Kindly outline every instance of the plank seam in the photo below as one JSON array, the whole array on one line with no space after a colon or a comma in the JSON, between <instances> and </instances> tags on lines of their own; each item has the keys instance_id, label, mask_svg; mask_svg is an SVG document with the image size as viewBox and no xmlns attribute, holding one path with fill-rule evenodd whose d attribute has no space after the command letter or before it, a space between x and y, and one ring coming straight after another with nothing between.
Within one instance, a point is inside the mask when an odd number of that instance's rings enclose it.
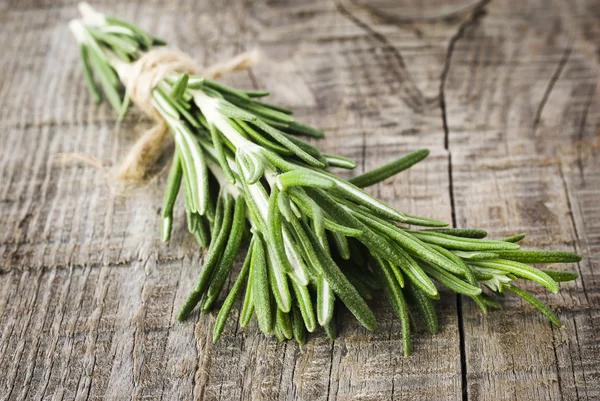
<instances>
[{"instance_id":1,"label":"plank seam","mask_svg":"<svg viewBox=\"0 0 600 401\"><path fill-rule=\"evenodd\" d=\"M484 9L491 0L482 0L465 19L461 23L458 30L451 38L449 42L442 74L440 79L439 98L444 136L444 147L448 155L448 176L449 194L451 206L451 215L453 228L457 226L453 181L452 164L452 157L449 144L449 131L445 98L445 86L449 71L456 43L464 36L466 29L475 24L485 15ZM462 301L461 295L457 293L456 298L458 327L459 331L461 378L461 396L463 401L468 401L467 364L463 314Z\"/></svg>"}]
</instances>

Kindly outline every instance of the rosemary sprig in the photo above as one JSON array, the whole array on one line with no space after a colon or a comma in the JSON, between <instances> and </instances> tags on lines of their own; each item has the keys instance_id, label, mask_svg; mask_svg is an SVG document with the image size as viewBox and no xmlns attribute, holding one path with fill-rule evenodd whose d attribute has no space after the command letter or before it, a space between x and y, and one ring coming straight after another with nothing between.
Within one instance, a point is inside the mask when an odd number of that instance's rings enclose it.
<instances>
[{"instance_id":1,"label":"rosemary sprig","mask_svg":"<svg viewBox=\"0 0 600 401\"><path fill-rule=\"evenodd\" d=\"M175 151L165 190L162 213L161 239L170 240L176 199L183 186L188 229L207 250L197 281L177 315L183 321L198 305L202 311L209 311L216 305L237 254L248 248L241 271L220 307L214 327L213 340L218 340L236 298L244 292L239 324L243 327L256 315L260 330L281 340L293 338L303 345L307 335L320 325L331 339L336 336L335 309L344 304L363 326L371 330L376 329L376 319L367 302L375 291L382 291L401 323L404 353L408 354L411 340L410 313L422 315L429 331L435 333L439 329L434 307L440 287L469 296L486 312L487 306L498 307L499 303L489 295L511 291L533 305L558 325L556 315L530 294L516 286L514 279L535 281L554 292L559 291L558 282L577 279L576 273L533 268L528 263L577 263L581 258L574 253L550 251L523 251L517 243L524 235L489 241L484 230L465 228L447 228L447 223L399 212L361 189L398 173L428 156L428 150L420 150L347 181L331 173L330 167L353 168L357 165L345 157L323 153L298 136L323 137L323 132L294 120L291 110L259 100L268 95L267 91L239 90L199 75L171 72L152 89L153 106L168 125L175 141ZM134 24L98 13L85 3L79 6L84 18L69 23L78 42L86 84L94 99L100 100L99 82L105 97L119 115L123 116L128 104L128 94L121 95L119 81L134 79L131 65L163 42L153 38Z\"/></svg>"}]
</instances>

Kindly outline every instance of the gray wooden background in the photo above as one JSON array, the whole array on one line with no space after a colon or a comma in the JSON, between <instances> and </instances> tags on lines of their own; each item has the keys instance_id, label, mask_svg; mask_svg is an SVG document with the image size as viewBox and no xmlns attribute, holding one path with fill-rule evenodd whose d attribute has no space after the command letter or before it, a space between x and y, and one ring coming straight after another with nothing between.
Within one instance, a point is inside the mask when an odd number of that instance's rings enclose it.
<instances>
[{"instance_id":1,"label":"gray wooden background","mask_svg":"<svg viewBox=\"0 0 600 401\"><path fill-rule=\"evenodd\" d=\"M132 20L194 56L204 66L256 47L264 52L263 62L248 72L227 77L231 84L272 90L272 100L294 108L299 118L325 130L329 136L318 143L321 149L357 159L357 174L412 150L428 147L433 154L418 166L371 189L379 197L408 212L490 230L493 237L527 231L526 246L576 251L585 256L580 264L563 267L579 271L581 280L564 285L560 295L548 295L537 286L527 287L558 311L564 326L556 329L533 308L509 295L504 310L484 315L471 303L446 292L438 304L441 332L435 336L417 332L411 357L401 356L400 326L387 307L374 303L381 326L374 333L362 329L346 312L337 317L341 335L333 343L317 332L303 348L260 336L255 323L243 330L231 319L219 344L210 341L214 315L195 315L182 325L173 318L202 264L202 254L186 231L181 211L170 245L159 242L158 215L164 176L125 197L112 190L103 171L84 165L59 163L56 154L74 152L95 156L108 167L119 161L148 122L134 111L119 125L107 104L96 105L85 91L75 44L65 25L77 13L73 1L0 0L0 400L196 399L201 400L600 400L600 104L598 91L600 51L600 2L592 0L393 1L389 0L281 1L151 0L94 2L100 10Z\"/></svg>"}]
</instances>

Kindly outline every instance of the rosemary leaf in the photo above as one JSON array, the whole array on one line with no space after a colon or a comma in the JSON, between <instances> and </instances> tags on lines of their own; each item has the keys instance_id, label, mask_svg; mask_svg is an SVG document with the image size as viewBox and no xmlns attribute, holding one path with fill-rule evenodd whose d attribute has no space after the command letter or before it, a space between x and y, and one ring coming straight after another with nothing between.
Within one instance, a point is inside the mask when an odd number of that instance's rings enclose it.
<instances>
[{"instance_id":1,"label":"rosemary leaf","mask_svg":"<svg viewBox=\"0 0 600 401\"><path fill-rule=\"evenodd\" d=\"M426 229L421 231L428 231L460 237L480 239L484 238L488 235L487 231L479 229L467 228L439 228L437 229Z\"/></svg>"},{"instance_id":2,"label":"rosemary leaf","mask_svg":"<svg viewBox=\"0 0 600 401\"><path fill-rule=\"evenodd\" d=\"M526 234L517 234L517 235L506 237L499 240L500 241L507 242L516 243L522 240L526 237Z\"/></svg>"},{"instance_id":3,"label":"rosemary leaf","mask_svg":"<svg viewBox=\"0 0 600 401\"><path fill-rule=\"evenodd\" d=\"M416 286L411 283L408 287L408 289L418 308L425 320L428 331L433 334L437 333L438 329L438 321L436 313L434 308L433 301L421 290Z\"/></svg>"},{"instance_id":4,"label":"rosemary leaf","mask_svg":"<svg viewBox=\"0 0 600 401\"><path fill-rule=\"evenodd\" d=\"M224 328L228 316L238 295L242 288L244 280L246 279L250 270L253 243L251 243L243 264L242 268L236 280L221 307L217 315L213 329L213 342L217 342Z\"/></svg>"},{"instance_id":5,"label":"rosemary leaf","mask_svg":"<svg viewBox=\"0 0 600 401\"><path fill-rule=\"evenodd\" d=\"M85 82L89 92L97 103L101 102L101 98L100 93L93 79L92 71L90 65L88 57L88 49L86 45L80 45L80 58L82 65L82 70Z\"/></svg>"},{"instance_id":6,"label":"rosemary leaf","mask_svg":"<svg viewBox=\"0 0 600 401\"><path fill-rule=\"evenodd\" d=\"M331 258L323 249L319 243L317 237L309 230L305 230L310 242L317 255L323 267L323 273L324 277L330 285L332 289L346 306L363 326L370 330L376 329L376 320L372 312L355 288L351 285L335 263Z\"/></svg>"},{"instance_id":7,"label":"rosemary leaf","mask_svg":"<svg viewBox=\"0 0 600 401\"><path fill-rule=\"evenodd\" d=\"M232 221L232 225L225 248L222 254L211 280L202 309L206 311L210 309L221 291L233 265L233 262L241 244L242 234L245 227L245 202L242 194L236 199Z\"/></svg>"},{"instance_id":8,"label":"rosemary leaf","mask_svg":"<svg viewBox=\"0 0 600 401\"><path fill-rule=\"evenodd\" d=\"M547 274L540 270L519 262L510 261L508 260L497 259L495 260L471 262L476 266L486 267L501 270L516 275L516 276L537 282L547 288L554 293L558 293L559 289L558 284Z\"/></svg>"},{"instance_id":9,"label":"rosemary leaf","mask_svg":"<svg viewBox=\"0 0 600 401\"><path fill-rule=\"evenodd\" d=\"M572 252L556 251L532 250L520 250L518 251L501 251L495 252L498 254L498 258L525 263L543 263L547 264L554 263L576 263L581 261L581 256Z\"/></svg>"},{"instance_id":10,"label":"rosemary leaf","mask_svg":"<svg viewBox=\"0 0 600 401\"><path fill-rule=\"evenodd\" d=\"M532 305L550 319L554 326L561 327L560 320L557 315L553 312L544 304L528 292L518 287L508 284L502 287L516 294Z\"/></svg>"},{"instance_id":11,"label":"rosemary leaf","mask_svg":"<svg viewBox=\"0 0 600 401\"><path fill-rule=\"evenodd\" d=\"M233 199L230 195L226 194L224 200L224 212L223 223L219 232L214 242L211 246L206 256L204 265L193 289L187 297L185 302L178 312L178 320L183 320L199 302L209 284L209 281L226 245L232 220Z\"/></svg>"},{"instance_id":12,"label":"rosemary leaf","mask_svg":"<svg viewBox=\"0 0 600 401\"><path fill-rule=\"evenodd\" d=\"M380 167L353 178L349 180L349 182L361 188L373 185L382 181L402 171L407 169L425 158L429 155L429 149L423 149L411 153Z\"/></svg>"},{"instance_id":13,"label":"rosemary leaf","mask_svg":"<svg viewBox=\"0 0 600 401\"><path fill-rule=\"evenodd\" d=\"M404 355L408 356L410 352L410 323L407 305L403 295L402 290L391 269L389 264L377 256L374 256L375 263L373 263L383 285L384 293L394 312L401 322L402 328L402 338Z\"/></svg>"},{"instance_id":14,"label":"rosemary leaf","mask_svg":"<svg viewBox=\"0 0 600 401\"><path fill-rule=\"evenodd\" d=\"M320 276L317 281L317 318L319 325L326 326L330 321L333 317L335 297L333 291L324 277Z\"/></svg>"},{"instance_id":15,"label":"rosemary leaf","mask_svg":"<svg viewBox=\"0 0 600 401\"><path fill-rule=\"evenodd\" d=\"M293 303L291 312L292 314L292 324L293 338L301 345L305 344L306 342L307 331L299 307Z\"/></svg>"},{"instance_id":16,"label":"rosemary leaf","mask_svg":"<svg viewBox=\"0 0 600 401\"><path fill-rule=\"evenodd\" d=\"M266 334L272 332L273 328L273 322L271 308L267 262L263 242L260 236L256 236L252 252L251 268L252 282L252 299L259 326L261 331Z\"/></svg>"},{"instance_id":17,"label":"rosemary leaf","mask_svg":"<svg viewBox=\"0 0 600 401\"><path fill-rule=\"evenodd\" d=\"M173 159L167 180L162 211L163 224L161 226L161 237L162 241L166 242L170 239L173 214L173 209L181 184L183 173L180 160L179 152L176 150L174 154Z\"/></svg>"},{"instance_id":18,"label":"rosemary leaf","mask_svg":"<svg viewBox=\"0 0 600 401\"><path fill-rule=\"evenodd\" d=\"M579 279L579 274L575 272L565 271L560 271L545 269L539 269L553 279L554 281L559 282L564 282L576 280L578 277Z\"/></svg>"}]
</instances>

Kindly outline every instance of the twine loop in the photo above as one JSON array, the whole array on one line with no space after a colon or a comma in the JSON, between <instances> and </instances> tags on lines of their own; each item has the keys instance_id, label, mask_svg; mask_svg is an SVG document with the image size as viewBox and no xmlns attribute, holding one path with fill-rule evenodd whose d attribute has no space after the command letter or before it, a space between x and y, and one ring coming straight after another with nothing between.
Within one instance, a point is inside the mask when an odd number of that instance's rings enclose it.
<instances>
[{"instance_id":1,"label":"twine loop","mask_svg":"<svg viewBox=\"0 0 600 401\"><path fill-rule=\"evenodd\" d=\"M126 181L146 181L152 174L153 168L161 157L169 142L168 127L160 114L154 107L152 100L152 90L169 74L175 72L193 74L197 74L198 68L190 56L176 49L162 48L157 48L145 54L133 64L126 82L126 89L133 103L137 105L147 116L157 122L155 126L148 130L138 139L125 158L116 168L114 172L115 178ZM258 61L258 55L256 51L243 53L224 62L216 64L206 69L203 74L206 78L215 79L236 71L248 69Z\"/></svg>"}]
</instances>

